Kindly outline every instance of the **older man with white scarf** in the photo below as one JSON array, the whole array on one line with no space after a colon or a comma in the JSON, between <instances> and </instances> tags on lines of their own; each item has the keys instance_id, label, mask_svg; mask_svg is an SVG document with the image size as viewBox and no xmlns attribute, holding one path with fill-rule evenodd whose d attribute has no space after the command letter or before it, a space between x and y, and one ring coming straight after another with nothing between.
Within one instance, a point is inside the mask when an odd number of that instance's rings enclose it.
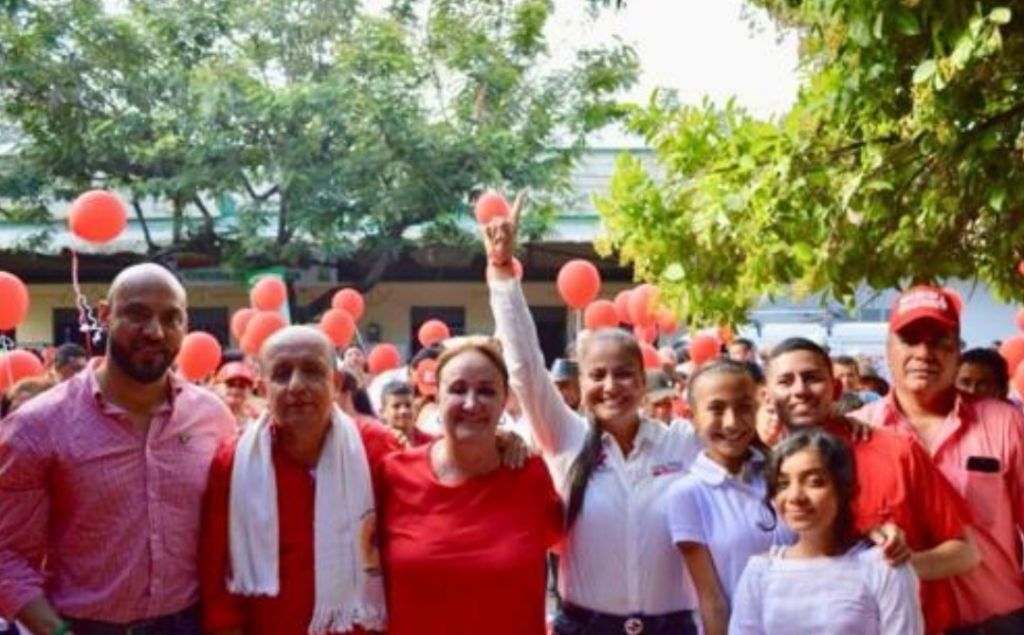
<instances>
[{"instance_id":1,"label":"older man with white scarf","mask_svg":"<svg viewBox=\"0 0 1024 635\"><path fill-rule=\"evenodd\" d=\"M201 575L204 627L208 632L289 635L355 634L383 630L387 621L374 537L376 519L371 474L378 460L399 446L383 426L356 423L333 405L333 349L329 341L315 328L296 326L283 329L267 340L260 353L261 378L267 390L268 410L238 438L222 447L213 461L204 509L201 551Z\"/></svg>"}]
</instances>

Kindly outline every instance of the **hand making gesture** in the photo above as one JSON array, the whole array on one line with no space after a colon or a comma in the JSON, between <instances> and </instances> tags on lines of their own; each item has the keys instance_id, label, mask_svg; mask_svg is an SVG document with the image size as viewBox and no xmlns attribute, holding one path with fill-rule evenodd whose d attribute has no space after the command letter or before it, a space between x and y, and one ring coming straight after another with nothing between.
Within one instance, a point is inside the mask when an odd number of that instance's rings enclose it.
<instances>
[{"instance_id":1,"label":"hand making gesture","mask_svg":"<svg viewBox=\"0 0 1024 635\"><path fill-rule=\"evenodd\" d=\"M513 267L513 258L521 213L526 200L526 190L521 190L517 195L508 215L496 217L486 224L481 226L481 231L488 260L488 276L495 276L499 279L507 279L515 277Z\"/></svg>"}]
</instances>

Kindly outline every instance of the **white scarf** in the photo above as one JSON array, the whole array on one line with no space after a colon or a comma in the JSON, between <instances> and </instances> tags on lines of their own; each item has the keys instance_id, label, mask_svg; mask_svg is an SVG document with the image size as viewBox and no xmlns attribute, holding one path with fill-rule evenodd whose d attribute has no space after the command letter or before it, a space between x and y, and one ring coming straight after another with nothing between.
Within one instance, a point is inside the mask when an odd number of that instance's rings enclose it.
<instances>
[{"instance_id":1,"label":"white scarf","mask_svg":"<svg viewBox=\"0 0 1024 635\"><path fill-rule=\"evenodd\" d=\"M383 630L386 620L383 587L374 539L376 518L370 472L361 436L355 423L335 407L315 473L314 524L315 592L314 612L308 631L310 635L346 632L358 624L370 630ZM249 424L240 438L235 454L231 480L229 507L229 545L231 568L228 584L230 592L248 596L277 596L279 592L279 523L275 475L272 459L271 427L268 414L264 412L259 419Z\"/></svg>"}]
</instances>

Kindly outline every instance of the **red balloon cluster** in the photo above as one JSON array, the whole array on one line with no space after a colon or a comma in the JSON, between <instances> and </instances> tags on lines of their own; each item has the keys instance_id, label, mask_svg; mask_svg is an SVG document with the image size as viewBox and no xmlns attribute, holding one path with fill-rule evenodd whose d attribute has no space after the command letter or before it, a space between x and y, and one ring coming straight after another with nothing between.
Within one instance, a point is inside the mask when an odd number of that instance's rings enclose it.
<instances>
[{"instance_id":1,"label":"red balloon cluster","mask_svg":"<svg viewBox=\"0 0 1024 635\"><path fill-rule=\"evenodd\" d=\"M367 357L367 363L370 373L376 375L386 371L398 368L401 364L401 356L398 350L394 345L387 343L375 345Z\"/></svg>"},{"instance_id":2,"label":"red balloon cluster","mask_svg":"<svg viewBox=\"0 0 1024 635\"><path fill-rule=\"evenodd\" d=\"M43 375L45 371L42 363L37 356L28 351L19 349L0 354L0 393L6 392L12 386L22 379L37 376Z\"/></svg>"},{"instance_id":3,"label":"red balloon cluster","mask_svg":"<svg viewBox=\"0 0 1024 635\"><path fill-rule=\"evenodd\" d=\"M352 317L353 321L358 322L364 314L365 306L365 300L360 292L351 288L345 288L336 292L332 298L332 308L346 311Z\"/></svg>"},{"instance_id":4,"label":"red balloon cluster","mask_svg":"<svg viewBox=\"0 0 1024 635\"><path fill-rule=\"evenodd\" d=\"M613 302L615 307L618 322L624 324L632 324L632 319L629 310L629 306L632 290L628 289L619 292L615 297Z\"/></svg>"},{"instance_id":5,"label":"red balloon cluster","mask_svg":"<svg viewBox=\"0 0 1024 635\"><path fill-rule=\"evenodd\" d=\"M246 354L256 355L266 340L274 333L287 325L286 319L275 311L258 311L249 321L239 345Z\"/></svg>"},{"instance_id":6,"label":"red balloon cluster","mask_svg":"<svg viewBox=\"0 0 1024 635\"><path fill-rule=\"evenodd\" d=\"M645 370L656 370L661 368L662 363L657 351L652 345L646 342L641 342L640 345Z\"/></svg>"},{"instance_id":7,"label":"red balloon cluster","mask_svg":"<svg viewBox=\"0 0 1024 635\"><path fill-rule=\"evenodd\" d=\"M230 329L232 334L236 341L241 341L249 322L258 312L256 309L245 307L237 310L232 316L230 324Z\"/></svg>"},{"instance_id":8,"label":"red balloon cluster","mask_svg":"<svg viewBox=\"0 0 1024 635\"><path fill-rule=\"evenodd\" d=\"M709 334L699 334L691 339L689 346L690 359L698 366L715 359L720 355L720 343L717 338Z\"/></svg>"},{"instance_id":9,"label":"red balloon cluster","mask_svg":"<svg viewBox=\"0 0 1024 635\"><path fill-rule=\"evenodd\" d=\"M657 326L653 324L650 324L646 326L635 325L633 329L634 337L641 342L651 344L658 338L658 331Z\"/></svg>"},{"instance_id":10,"label":"red balloon cluster","mask_svg":"<svg viewBox=\"0 0 1024 635\"><path fill-rule=\"evenodd\" d=\"M438 342L444 341L450 337L450 331L447 325L443 321L436 319L431 319L423 323L418 330L418 340L422 346L427 347Z\"/></svg>"},{"instance_id":11,"label":"red balloon cluster","mask_svg":"<svg viewBox=\"0 0 1024 635\"><path fill-rule=\"evenodd\" d=\"M186 335L182 342L177 359L177 364L180 374L190 381L199 381L216 371L220 364L222 352L220 344L214 336L208 333L200 331L194 331Z\"/></svg>"},{"instance_id":12,"label":"red balloon cluster","mask_svg":"<svg viewBox=\"0 0 1024 635\"><path fill-rule=\"evenodd\" d=\"M492 190L487 190L478 197L475 204L474 211L475 216L479 224L486 225L493 219L508 216L510 212L510 208L506 199L499 193Z\"/></svg>"},{"instance_id":13,"label":"red balloon cluster","mask_svg":"<svg viewBox=\"0 0 1024 635\"><path fill-rule=\"evenodd\" d=\"M559 271L556 282L557 288L564 302L573 309L582 309L598 296L601 286L601 278L597 267L591 262L581 259L575 259L564 264Z\"/></svg>"},{"instance_id":14,"label":"red balloon cluster","mask_svg":"<svg viewBox=\"0 0 1024 635\"><path fill-rule=\"evenodd\" d=\"M123 232L127 223L127 209L120 197L111 192L103 190L92 190L80 195L72 204L68 213L68 220L70 231L81 239L94 244L102 244L113 240Z\"/></svg>"},{"instance_id":15,"label":"red balloon cluster","mask_svg":"<svg viewBox=\"0 0 1024 635\"><path fill-rule=\"evenodd\" d=\"M674 316L670 310L662 308L656 311L658 329L662 335L668 335L674 333L678 330L678 325Z\"/></svg>"},{"instance_id":16,"label":"red balloon cluster","mask_svg":"<svg viewBox=\"0 0 1024 635\"><path fill-rule=\"evenodd\" d=\"M630 320L633 325L637 325L645 327L656 323L657 319L656 306L657 302L658 290L654 285L648 284L643 284L633 289L630 294L628 304L628 309Z\"/></svg>"},{"instance_id":17,"label":"red balloon cluster","mask_svg":"<svg viewBox=\"0 0 1024 635\"><path fill-rule=\"evenodd\" d=\"M612 328L617 326L619 322L615 304L608 300L600 299L592 302L585 308L583 316L584 324L587 329L595 330L603 328Z\"/></svg>"},{"instance_id":18,"label":"red balloon cluster","mask_svg":"<svg viewBox=\"0 0 1024 635\"><path fill-rule=\"evenodd\" d=\"M262 311L278 311L287 299L287 289L283 280L279 277L275 275L270 275L262 278L255 284L250 292L250 300L253 307Z\"/></svg>"},{"instance_id":19,"label":"red balloon cluster","mask_svg":"<svg viewBox=\"0 0 1024 635\"><path fill-rule=\"evenodd\" d=\"M27 287L18 277L5 271L0 271L0 330L12 330L19 326L26 318L30 305L30 300Z\"/></svg>"}]
</instances>

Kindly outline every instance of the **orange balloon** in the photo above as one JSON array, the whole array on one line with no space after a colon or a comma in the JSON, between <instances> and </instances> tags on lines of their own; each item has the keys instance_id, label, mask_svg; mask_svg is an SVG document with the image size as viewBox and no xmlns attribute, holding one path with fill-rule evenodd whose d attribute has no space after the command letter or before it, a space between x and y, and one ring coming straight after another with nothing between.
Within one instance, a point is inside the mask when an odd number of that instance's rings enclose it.
<instances>
[{"instance_id":1,"label":"orange balloon","mask_svg":"<svg viewBox=\"0 0 1024 635\"><path fill-rule=\"evenodd\" d=\"M619 323L632 324L632 319L629 312L629 304L632 292L631 288L619 292L614 299L614 303Z\"/></svg>"},{"instance_id":2,"label":"orange balloon","mask_svg":"<svg viewBox=\"0 0 1024 635\"><path fill-rule=\"evenodd\" d=\"M478 197L475 204L474 213L479 224L485 225L496 218L509 216L510 208L506 199L499 193L492 190L487 190Z\"/></svg>"},{"instance_id":3,"label":"orange balloon","mask_svg":"<svg viewBox=\"0 0 1024 635\"><path fill-rule=\"evenodd\" d=\"M358 322L364 314L365 306L364 298L360 292L351 288L345 288L336 292L332 298L332 308L344 310L352 317L353 321Z\"/></svg>"},{"instance_id":4,"label":"orange balloon","mask_svg":"<svg viewBox=\"0 0 1024 635\"><path fill-rule=\"evenodd\" d=\"M397 368L401 365L401 356L398 350L394 345L387 343L375 345L367 357L367 362L370 372L375 375L390 370Z\"/></svg>"},{"instance_id":5,"label":"orange balloon","mask_svg":"<svg viewBox=\"0 0 1024 635\"><path fill-rule=\"evenodd\" d=\"M277 311L285 302L287 298L287 288L283 280L279 277L275 275L269 275L262 278L255 284L250 292L250 299L253 307L262 311Z\"/></svg>"},{"instance_id":6,"label":"orange balloon","mask_svg":"<svg viewBox=\"0 0 1024 635\"><path fill-rule=\"evenodd\" d=\"M436 319L432 319L423 323L418 330L418 340L422 346L428 347L435 343L448 339L450 336L450 331L447 325L443 321Z\"/></svg>"},{"instance_id":7,"label":"orange balloon","mask_svg":"<svg viewBox=\"0 0 1024 635\"><path fill-rule=\"evenodd\" d=\"M659 331L664 335L668 335L677 331L678 327L676 320L671 311L663 308L657 310L656 313Z\"/></svg>"},{"instance_id":8,"label":"orange balloon","mask_svg":"<svg viewBox=\"0 0 1024 635\"><path fill-rule=\"evenodd\" d=\"M248 324L244 335L240 343L242 350L248 354L253 355L258 354L260 349L267 338L287 324L283 316L274 311L260 311L251 318Z\"/></svg>"},{"instance_id":9,"label":"orange balloon","mask_svg":"<svg viewBox=\"0 0 1024 635\"><path fill-rule=\"evenodd\" d=\"M658 292L656 286L649 284L642 284L634 289L630 294L628 308L631 321L634 325L647 326L656 322L656 305Z\"/></svg>"},{"instance_id":10,"label":"orange balloon","mask_svg":"<svg viewBox=\"0 0 1024 635\"><path fill-rule=\"evenodd\" d=\"M101 190L92 190L80 195L72 204L68 213L68 220L70 231L83 240L97 244L106 243L114 239L124 231L127 223L127 209L120 197L112 192Z\"/></svg>"},{"instance_id":11,"label":"orange balloon","mask_svg":"<svg viewBox=\"0 0 1024 635\"><path fill-rule=\"evenodd\" d=\"M0 271L0 330L13 330L22 323L27 315L30 304L29 290L19 277L5 271Z\"/></svg>"},{"instance_id":12,"label":"orange balloon","mask_svg":"<svg viewBox=\"0 0 1024 635\"><path fill-rule=\"evenodd\" d=\"M1024 359L1024 334L1016 334L1003 341L999 348L999 352L1007 362L1008 372L1011 376L1015 375L1019 366Z\"/></svg>"},{"instance_id":13,"label":"orange balloon","mask_svg":"<svg viewBox=\"0 0 1024 635\"><path fill-rule=\"evenodd\" d=\"M640 344L643 360L645 370L655 370L660 369L662 365L661 360L656 349L650 344L646 342L641 342Z\"/></svg>"},{"instance_id":14,"label":"orange balloon","mask_svg":"<svg viewBox=\"0 0 1024 635\"><path fill-rule=\"evenodd\" d=\"M600 299L592 302L585 308L583 317L585 328L593 330L617 327L619 322L617 315L616 308L613 302L604 299Z\"/></svg>"},{"instance_id":15,"label":"orange balloon","mask_svg":"<svg viewBox=\"0 0 1024 635\"><path fill-rule=\"evenodd\" d=\"M247 326L250 320L256 315L258 311L254 309L246 307L235 311L231 318L230 329L236 341L240 341L244 335Z\"/></svg>"},{"instance_id":16,"label":"orange balloon","mask_svg":"<svg viewBox=\"0 0 1024 635\"><path fill-rule=\"evenodd\" d=\"M634 326L633 331L635 337L638 341L652 344L657 338L658 333L656 325L651 324L646 326L640 326L638 325Z\"/></svg>"},{"instance_id":17,"label":"orange balloon","mask_svg":"<svg viewBox=\"0 0 1024 635\"><path fill-rule=\"evenodd\" d=\"M12 386L22 379L42 375L46 372L40 359L28 351L19 349L0 354L0 393L6 392Z\"/></svg>"},{"instance_id":18,"label":"orange balloon","mask_svg":"<svg viewBox=\"0 0 1024 635\"><path fill-rule=\"evenodd\" d=\"M320 329L325 333L335 346L340 348L348 345L352 338L356 330L356 325L352 317L347 311L340 309L332 308L324 313L320 321Z\"/></svg>"},{"instance_id":19,"label":"orange balloon","mask_svg":"<svg viewBox=\"0 0 1024 635\"><path fill-rule=\"evenodd\" d=\"M182 376L191 381L201 380L216 371L220 364L222 351L219 343L213 335L200 331L195 331L187 334L183 340L177 359L178 370Z\"/></svg>"},{"instance_id":20,"label":"orange balloon","mask_svg":"<svg viewBox=\"0 0 1024 635\"><path fill-rule=\"evenodd\" d=\"M720 353L720 344L716 337L706 334L699 334L692 339L689 346L690 358L697 365L701 365L717 358Z\"/></svg>"},{"instance_id":21,"label":"orange balloon","mask_svg":"<svg viewBox=\"0 0 1024 635\"><path fill-rule=\"evenodd\" d=\"M601 278L597 267L587 260L575 259L564 264L559 271L556 282L558 290L564 302L573 309L581 309L595 299L600 291L601 283Z\"/></svg>"}]
</instances>

